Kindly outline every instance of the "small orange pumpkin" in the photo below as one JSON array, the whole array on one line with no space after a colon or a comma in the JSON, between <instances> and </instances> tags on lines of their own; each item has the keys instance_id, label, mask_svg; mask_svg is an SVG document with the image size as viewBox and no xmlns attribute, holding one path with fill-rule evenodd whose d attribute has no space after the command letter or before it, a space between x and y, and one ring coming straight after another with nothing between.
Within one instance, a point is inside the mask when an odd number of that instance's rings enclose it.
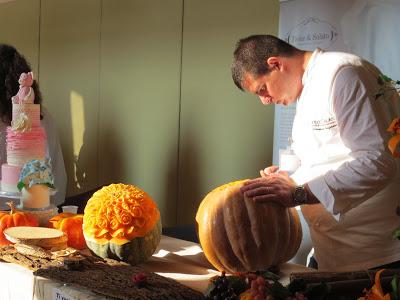
<instances>
[{"instance_id":1,"label":"small orange pumpkin","mask_svg":"<svg viewBox=\"0 0 400 300\"><path fill-rule=\"evenodd\" d=\"M33 214L26 212L16 210L15 206L13 202L8 202L7 205L9 205L11 209L10 212L6 211L0 211L0 245L8 245L12 243L6 239L3 232L6 228L20 226L32 226L36 227L39 226L38 220Z\"/></svg>"},{"instance_id":2,"label":"small orange pumpkin","mask_svg":"<svg viewBox=\"0 0 400 300\"><path fill-rule=\"evenodd\" d=\"M66 234L68 238L67 245L78 250L86 248L86 244L82 229L83 219L83 214L76 214L65 212L57 215L51 218L48 222L49 222L48 227L57 229L62 231Z\"/></svg>"}]
</instances>

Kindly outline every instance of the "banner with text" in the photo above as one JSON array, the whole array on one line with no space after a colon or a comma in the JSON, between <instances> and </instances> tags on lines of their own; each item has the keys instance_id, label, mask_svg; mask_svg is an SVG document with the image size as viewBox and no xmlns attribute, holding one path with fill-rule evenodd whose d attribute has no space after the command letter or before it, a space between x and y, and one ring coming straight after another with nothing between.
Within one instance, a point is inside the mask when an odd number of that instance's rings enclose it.
<instances>
[{"instance_id":1,"label":"banner with text","mask_svg":"<svg viewBox=\"0 0 400 300\"><path fill-rule=\"evenodd\" d=\"M392 0L359 0L355 1L339 0L334 1L326 0L280 0L279 37L284 40L301 49L312 51L318 47L327 50L332 50L350 52L360 56L370 61L379 67L383 73L394 79L400 80L400 44L397 40L396 23L400 14L400 1ZM273 164L278 166L279 160L279 149L285 149L291 136L293 120L296 109L295 104L285 107L278 104L275 108L274 133Z\"/></svg>"}]
</instances>

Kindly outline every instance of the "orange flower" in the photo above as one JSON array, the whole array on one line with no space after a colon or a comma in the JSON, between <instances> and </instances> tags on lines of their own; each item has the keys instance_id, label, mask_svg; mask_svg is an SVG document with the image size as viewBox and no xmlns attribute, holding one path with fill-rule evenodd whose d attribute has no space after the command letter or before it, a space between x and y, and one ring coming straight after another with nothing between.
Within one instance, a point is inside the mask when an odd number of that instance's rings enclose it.
<instances>
[{"instance_id":1,"label":"orange flower","mask_svg":"<svg viewBox=\"0 0 400 300\"><path fill-rule=\"evenodd\" d=\"M380 276L384 269L382 269L375 273L375 283L372 288L369 291L364 289L365 297L360 297L356 300L391 300L390 294L389 293L385 294L384 293L381 286L380 280Z\"/></svg>"},{"instance_id":2,"label":"orange flower","mask_svg":"<svg viewBox=\"0 0 400 300\"><path fill-rule=\"evenodd\" d=\"M134 218L132 221L132 216L131 214L124 211L120 214L120 219L121 219L120 223L125 226L133 223L131 222L135 220Z\"/></svg>"},{"instance_id":3,"label":"orange flower","mask_svg":"<svg viewBox=\"0 0 400 300\"><path fill-rule=\"evenodd\" d=\"M131 210L131 212L132 216L138 218L142 216L143 214L142 210L140 206L134 206Z\"/></svg>"},{"instance_id":4,"label":"orange flower","mask_svg":"<svg viewBox=\"0 0 400 300\"><path fill-rule=\"evenodd\" d=\"M392 132L394 134L389 141L388 144L389 149L394 157L400 157L400 151L395 149L399 148L398 147L400 143L400 118L395 118L397 119L394 119L387 130L388 132Z\"/></svg>"}]
</instances>

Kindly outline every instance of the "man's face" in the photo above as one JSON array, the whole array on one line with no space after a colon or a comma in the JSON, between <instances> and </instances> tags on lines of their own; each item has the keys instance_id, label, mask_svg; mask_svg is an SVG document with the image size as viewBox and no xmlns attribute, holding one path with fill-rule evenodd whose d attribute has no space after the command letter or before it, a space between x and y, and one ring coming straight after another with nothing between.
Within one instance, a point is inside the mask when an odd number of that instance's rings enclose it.
<instances>
[{"instance_id":1,"label":"man's face","mask_svg":"<svg viewBox=\"0 0 400 300\"><path fill-rule=\"evenodd\" d=\"M249 73L245 74L242 86L249 93L257 95L264 105L272 104L277 104L288 105L296 101L301 91L301 83L291 80L290 74L287 74L278 68L272 68L268 74L256 77Z\"/></svg>"}]
</instances>

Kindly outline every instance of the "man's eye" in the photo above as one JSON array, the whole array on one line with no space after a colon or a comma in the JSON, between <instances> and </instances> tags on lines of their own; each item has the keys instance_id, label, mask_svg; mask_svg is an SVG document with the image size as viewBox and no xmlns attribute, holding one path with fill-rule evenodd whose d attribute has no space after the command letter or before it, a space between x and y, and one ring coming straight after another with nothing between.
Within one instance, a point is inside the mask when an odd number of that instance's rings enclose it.
<instances>
[{"instance_id":1,"label":"man's eye","mask_svg":"<svg viewBox=\"0 0 400 300\"><path fill-rule=\"evenodd\" d=\"M266 89L265 86L263 86L259 89L258 94L263 94L261 93L265 92Z\"/></svg>"}]
</instances>

